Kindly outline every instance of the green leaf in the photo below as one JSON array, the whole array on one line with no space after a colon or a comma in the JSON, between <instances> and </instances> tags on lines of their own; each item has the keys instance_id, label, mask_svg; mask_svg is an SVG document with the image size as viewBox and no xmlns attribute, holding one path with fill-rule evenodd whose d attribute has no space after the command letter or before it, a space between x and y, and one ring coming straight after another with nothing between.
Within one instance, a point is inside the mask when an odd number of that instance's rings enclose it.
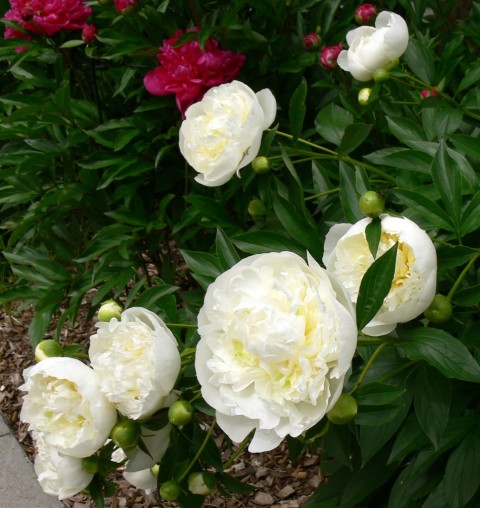
<instances>
[{"instance_id":1,"label":"green leaf","mask_svg":"<svg viewBox=\"0 0 480 508\"><path fill-rule=\"evenodd\" d=\"M395 266L398 247L397 243L371 264L364 275L361 282L356 307L357 328L361 330L372 320L380 309L386 296L388 295L391 287L395 271Z\"/></svg>"},{"instance_id":2,"label":"green leaf","mask_svg":"<svg viewBox=\"0 0 480 508\"><path fill-rule=\"evenodd\" d=\"M216 473L215 475L218 480L223 484L228 491L239 494L244 495L249 494L257 489L257 487L244 482L238 479L233 476L226 473Z\"/></svg>"},{"instance_id":3,"label":"green leaf","mask_svg":"<svg viewBox=\"0 0 480 508\"><path fill-rule=\"evenodd\" d=\"M426 365L422 365L418 371L416 378L414 399L415 411L419 424L434 446L437 450L442 435L448 423L450 406L451 392L451 384L449 380L442 375L435 369Z\"/></svg>"},{"instance_id":4,"label":"green leaf","mask_svg":"<svg viewBox=\"0 0 480 508\"><path fill-rule=\"evenodd\" d=\"M477 191L471 200L465 208L462 215L460 227L460 231L462 236L477 230L480 226L480 191Z\"/></svg>"},{"instance_id":5,"label":"green leaf","mask_svg":"<svg viewBox=\"0 0 480 508\"><path fill-rule=\"evenodd\" d=\"M480 284L457 291L454 296L452 300L454 304L459 306L466 307L471 307L476 306L480 304Z\"/></svg>"},{"instance_id":6,"label":"green leaf","mask_svg":"<svg viewBox=\"0 0 480 508\"><path fill-rule=\"evenodd\" d=\"M364 385L361 385L357 392L355 397L359 405L375 406L389 404L394 402L405 393L406 389L393 385L391 385L378 382L372 382Z\"/></svg>"},{"instance_id":7,"label":"green leaf","mask_svg":"<svg viewBox=\"0 0 480 508\"><path fill-rule=\"evenodd\" d=\"M427 83L432 83L435 77L435 66L433 56L432 54L425 44L415 39L411 39L403 56L407 64L414 74L423 81Z\"/></svg>"},{"instance_id":8,"label":"green leaf","mask_svg":"<svg viewBox=\"0 0 480 508\"><path fill-rule=\"evenodd\" d=\"M462 204L462 199L461 176L455 163L450 155L448 154L445 142L441 140L431 168L433 181L438 192L442 198L444 207L449 213L453 220L453 224L458 227L460 223L460 219Z\"/></svg>"},{"instance_id":9,"label":"green leaf","mask_svg":"<svg viewBox=\"0 0 480 508\"><path fill-rule=\"evenodd\" d=\"M85 42L82 40L70 40L68 41L67 41L60 46L61 49L76 47L83 45L85 45Z\"/></svg>"},{"instance_id":10,"label":"green leaf","mask_svg":"<svg viewBox=\"0 0 480 508\"><path fill-rule=\"evenodd\" d=\"M403 147L392 147L379 150L371 153L365 156L368 161L377 166L386 166L430 175L430 170L432 159L432 157L422 152L413 150Z\"/></svg>"},{"instance_id":11,"label":"green leaf","mask_svg":"<svg viewBox=\"0 0 480 508\"><path fill-rule=\"evenodd\" d=\"M458 93L463 90L469 87L475 83L480 80L480 62L478 61L473 64L474 65L469 66L465 75L458 86L456 88L456 92Z\"/></svg>"},{"instance_id":12,"label":"green leaf","mask_svg":"<svg viewBox=\"0 0 480 508\"><path fill-rule=\"evenodd\" d=\"M173 293L179 289L177 286L165 285L160 285L149 288L141 294L139 298L135 302L135 306L139 307L143 307L151 310L153 304L160 299L166 295Z\"/></svg>"},{"instance_id":13,"label":"green leaf","mask_svg":"<svg viewBox=\"0 0 480 508\"><path fill-rule=\"evenodd\" d=\"M220 263L223 269L227 270L233 266L240 261L240 257L237 252L234 246L228 237L225 233L221 228L217 228L216 241L215 239L216 249L216 253L218 257Z\"/></svg>"},{"instance_id":14,"label":"green leaf","mask_svg":"<svg viewBox=\"0 0 480 508\"><path fill-rule=\"evenodd\" d=\"M376 259L377 252L379 243L380 243L382 229L381 225L381 221L377 216L366 226L365 230L365 234L368 245L373 258Z\"/></svg>"},{"instance_id":15,"label":"green leaf","mask_svg":"<svg viewBox=\"0 0 480 508\"><path fill-rule=\"evenodd\" d=\"M439 205L420 193L404 189L392 190L395 195L400 197L409 207L427 220L433 225L437 227L440 227L448 231L453 231L454 227L450 217Z\"/></svg>"},{"instance_id":16,"label":"green leaf","mask_svg":"<svg viewBox=\"0 0 480 508\"><path fill-rule=\"evenodd\" d=\"M225 208L218 200L203 196L191 195L185 197L186 201L192 204L197 209L210 219L217 225L221 227L230 227L235 225Z\"/></svg>"},{"instance_id":17,"label":"green leaf","mask_svg":"<svg viewBox=\"0 0 480 508\"><path fill-rule=\"evenodd\" d=\"M232 238L232 241L237 248L246 253L251 254L256 254L272 252L292 251L304 258L306 257L306 253L305 249L295 242L284 235L276 232L262 230L260 231L254 231L238 235Z\"/></svg>"},{"instance_id":18,"label":"green leaf","mask_svg":"<svg viewBox=\"0 0 480 508\"><path fill-rule=\"evenodd\" d=\"M453 451L448 460L445 471L445 489L451 508L464 508L468 502L475 494L480 486L480 427L477 427L473 432L463 439L459 446Z\"/></svg>"},{"instance_id":19,"label":"green leaf","mask_svg":"<svg viewBox=\"0 0 480 508\"><path fill-rule=\"evenodd\" d=\"M219 276L222 272L222 268L217 257L211 254L201 252L197 252L185 250L180 251L187 265L191 271L198 275L203 275L215 278Z\"/></svg>"},{"instance_id":20,"label":"green leaf","mask_svg":"<svg viewBox=\"0 0 480 508\"><path fill-rule=\"evenodd\" d=\"M326 140L336 145L340 145L346 128L349 125L353 123L353 116L347 111L339 106L331 103L320 111L317 115L315 121L316 130Z\"/></svg>"},{"instance_id":21,"label":"green leaf","mask_svg":"<svg viewBox=\"0 0 480 508\"><path fill-rule=\"evenodd\" d=\"M479 383L480 381L480 367L463 343L445 331L439 329L429 328L423 328L415 330L405 339L398 344L405 352L408 358L415 361L419 360L423 360L438 370L445 376L450 378Z\"/></svg>"},{"instance_id":22,"label":"green leaf","mask_svg":"<svg viewBox=\"0 0 480 508\"><path fill-rule=\"evenodd\" d=\"M449 136L449 140L451 140L457 149L459 151L470 156L480 160L480 145L477 137L464 134L454 134Z\"/></svg>"},{"instance_id":23,"label":"green leaf","mask_svg":"<svg viewBox=\"0 0 480 508\"><path fill-rule=\"evenodd\" d=\"M368 189L358 182L359 170L352 168L341 160L339 163L339 170L340 180L339 191L340 201L346 218L349 222L354 223L365 217L360 210L358 202L360 196Z\"/></svg>"},{"instance_id":24,"label":"green leaf","mask_svg":"<svg viewBox=\"0 0 480 508\"><path fill-rule=\"evenodd\" d=\"M402 460L409 454L423 447L428 444L428 439L419 424L418 420L414 414L411 414L405 422L402 428L398 434L393 446L389 459L389 463Z\"/></svg>"},{"instance_id":25,"label":"green leaf","mask_svg":"<svg viewBox=\"0 0 480 508\"><path fill-rule=\"evenodd\" d=\"M409 145L409 141L426 141L425 134L424 136L423 129L418 125L419 124L408 118L398 117L387 117L387 121L391 132L398 140L408 145Z\"/></svg>"},{"instance_id":26,"label":"green leaf","mask_svg":"<svg viewBox=\"0 0 480 508\"><path fill-rule=\"evenodd\" d=\"M456 108L424 108L422 111L422 122L426 133L429 140L439 140L447 135L454 133L461 126L463 119L463 115L461 110Z\"/></svg>"},{"instance_id":27,"label":"green leaf","mask_svg":"<svg viewBox=\"0 0 480 508\"><path fill-rule=\"evenodd\" d=\"M305 103L307 91L307 83L304 77L292 95L289 104L289 110L290 132L294 139L297 140L302 131L306 108Z\"/></svg>"},{"instance_id":28,"label":"green leaf","mask_svg":"<svg viewBox=\"0 0 480 508\"><path fill-rule=\"evenodd\" d=\"M347 154L351 152L361 145L368 136L373 126L362 123L353 123L346 127L340 144L338 148L338 153L343 154Z\"/></svg>"}]
</instances>

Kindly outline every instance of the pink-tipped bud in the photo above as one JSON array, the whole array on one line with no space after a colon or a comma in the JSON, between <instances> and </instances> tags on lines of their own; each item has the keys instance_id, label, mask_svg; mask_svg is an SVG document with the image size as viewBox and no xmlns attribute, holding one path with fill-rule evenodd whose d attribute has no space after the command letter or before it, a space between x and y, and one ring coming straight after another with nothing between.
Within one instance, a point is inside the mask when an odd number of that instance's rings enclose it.
<instances>
[{"instance_id":1,"label":"pink-tipped bud","mask_svg":"<svg viewBox=\"0 0 480 508\"><path fill-rule=\"evenodd\" d=\"M343 43L339 43L338 45L328 46L324 47L321 52L320 57L320 62L323 67L327 69L334 69L337 65L337 60L339 55L343 48Z\"/></svg>"},{"instance_id":2,"label":"pink-tipped bud","mask_svg":"<svg viewBox=\"0 0 480 508\"><path fill-rule=\"evenodd\" d=\"M357 23L361 25L370 24L374 21L377 15L377 10L375 5L366 3L356 9L355 14L355 19Z\"/></svg>"},{"instance_id":3,"label":"pink-tipped bud","mask_svg":"<svg viewBox=\"0 0 480 508\"><path fill-rule=\"evenodd\" d=\"M87 44L89 44L93 42L96 38L97 31L95 26L93 25L95 24L85 24L82 30L82 32L81 36L83 41Z\"/></svg>"},{"instance_id":4,"label":"pink-tipped bud","mask_svg":"<svg viewBox=\"0 0 480 508\"><path fill-rule=\"evenodd\" d=\"M314 32L305 35L303 40L304 46L307 49L315 49L319 47L321 43L321 39L320 35Z\"/></svg>"},{"instance_id":5,"label":"pink-tipped bud","mask_svg":"<svg viewBox=\"0 0 480 508\"><path fill-rule=\"evenodd\" d=\"M425 99L431 97L438 97L439 95L438 93L433 90L423 89L420 93L422 99Z\"/></svg>"},{"instance_id":6,"label":"pink-tipped bud","mask_svg":"<svg viewBox=\"0 0 480 508\"><path fill-rule=\"evenodd\" d=\"M128 15L134 12L138 9L140 2L140 0L114 0L114 4L116 8L117 12L123 15Z\"/></svg>"}]
</instances>

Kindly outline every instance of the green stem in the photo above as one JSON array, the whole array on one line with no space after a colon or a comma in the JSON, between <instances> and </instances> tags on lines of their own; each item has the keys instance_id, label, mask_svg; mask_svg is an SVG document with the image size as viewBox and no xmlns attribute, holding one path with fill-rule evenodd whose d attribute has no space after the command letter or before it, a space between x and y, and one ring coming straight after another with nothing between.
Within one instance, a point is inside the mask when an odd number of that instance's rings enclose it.
<instances>
[{"instance_id":1,"label":"green stem","mask_svg":"<svg viewBox=\"0 0 480 508\"><path fill-rule=\"evenodd\" d=\"M230 458L226 461L224 465L224 469L228 469L235 461L237 458L244 450L249 443L251 439L254 432L254 430L252 430L247 436L239 445L237 449L232 454Z\"/></svg>"},{"instance_id":2,"label":"green stem","mask_svg":"<svg viewBox=\"0 0 480 508\"><path fill-rule=\"evenodd\" d=\"M395 183L395 179L391 176L375 167L352 158L346 155L342 155L334 151L317 144L308 141L301 138L297 138L296 141L326 153L333 159L334 159L356 165L358 165L382 178L387 181L391 183ZM292 135L285 133L281 131L276 131L276 135L282 136L290 140L294 140L294 137Z\"/></svg>"},{"instance_id":3,"label":"green stem","mask_svg":"<svg viewBox=\"0 0 480 508\"><path fill-rule=\"evenodd\" d=\"M364 368L350 393L351 394L357 390L361 384L365 376L372 365L376 359L387 345L388 345L388 342L383 342L383 343L378 346L378 347L371 356L367 362Z\"/></svg>"},{"instance_id":4,"label":"green stem","mask_svg":"<svg viewBox=\"0 0 480 508\"><path fill-rule=\"evenodd\" d=\"M165 323L167 327L176 328L197 328L197 325L191 324L172 323Z\"/></svg>"},{"instance_id":5,"label":"green stem","mask_svg":"<svg viewBox=\"0 0 480 508\"><path fill-rule=\"evenodd\" d=\"M471 258L465 267L462 271L452 287L449 292L447 296L447 297L450 301L451 299L457 290L463 279L466 275L474 263L480 256L480 252L479 252Z\"/></svg>"},{"instance_id":6,"label":"green stem","mask_svg":"<svg viewBox=\"0 0 480 508\"><path fill-rule=\"evenodd\" d=\"M339 190L339 188L334 188L336 189L333 189L320 193L304 198L304 201L309 201L323 196L338 192Z\"/></svg>"},{"instance_id":7,"label":"green stem","mask_svg":"<svg viewBox=\"0 0 480 508\"><path fill-rule=\"evenodd\" d=\"M187 468L181 475L178 479L178 483L181 483L186 476L195 464L199 458L212 434L214 427L216 423L216 419L214 419L201 445L197 451L194 457L189 464Z\"/></svg>"},{"instance_id":8,"label":"green stem","mask_svg":"<svg viewBox=\"0 0 480 508\"><path fill-rule=\"evenodd\" d=\"M360 336L357 340L357 346L364 346L379 345L384 343L385 341L383 337L381 338L374 338L370 337L360 338Z\"/></svg>"}]
</instances>

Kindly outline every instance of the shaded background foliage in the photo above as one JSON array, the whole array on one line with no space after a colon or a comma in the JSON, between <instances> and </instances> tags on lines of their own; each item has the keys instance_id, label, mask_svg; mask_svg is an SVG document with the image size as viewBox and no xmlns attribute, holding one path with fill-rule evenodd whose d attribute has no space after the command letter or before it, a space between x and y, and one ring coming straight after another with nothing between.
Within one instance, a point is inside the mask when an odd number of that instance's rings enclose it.
<instances>
[{"instance_id":1,"label":"shaded background foliage","mask_svg":"<svg viewBox=\"0 0 480 508\"><path fill-rule=\"evenodd\" d=\"M333 0L143 1L137 13L121 17L111 5L91 2L99 39L86 47L78 32L61 32L48 39L37 37L25 52L15 52L19 41L5 40L0 47L2 128L0 132L1 284L0 302L7 307L17 299L36 310L29 334L33 346L43 339L53 315L60 315L57 336L67 321L74 322L82 300L90 298L92 316L102 301L112 298L151 309L172 323L194 323L206 286L223 271L248 254L286 250L305 256L306 248L321 261L324 236L333 223L362 219L357 198L368 189L384 194L389 212L408 216L427 231L436 243L439 261L438 291L453 298L454 317L436 326L421 318L403 325L376 358L355 394L360 409L354 423L338 427L321 422L302 439L288 441L294 458L308 446L323 449L322 473L332 475L305 506L326 507L475 507L480 503L478 381L480 280L478 271L480 211L479 175L480 77L480 3L475 1L407 0L377 2L380 10L392 10L406 18L411 37L407 51L387 82L371 84L373 97L365 108L358 104L358 91L365 86L340 69L328 70L318 65L319 52L304 49L303 35L318 30L325 45L339 44L354 25L356 2ZM260 176L249 167L221 188L206 188L199 185L177 149L181 118L173 96L153 97L143 87L143 76L157 64L156 54L164 39L198 25L200 42L213 35L223 48L247 55L239 78L256 91L270 87L279 105L275 128L265 135L260 154L270 157L274 169ZM351 390L376 346L359 346L347 390ZM299 141L299 137L331 149L335 155L319 156ZM441 95L421 100L421 89L435 90ZM258 198L265 208L256 213L249 205ZM190 347L198 337L193 332L182 337ZM292 134L293 140L274 134L277 129ZM0 1L2 15L9 3Z\"/></svg>"}]
</instances>

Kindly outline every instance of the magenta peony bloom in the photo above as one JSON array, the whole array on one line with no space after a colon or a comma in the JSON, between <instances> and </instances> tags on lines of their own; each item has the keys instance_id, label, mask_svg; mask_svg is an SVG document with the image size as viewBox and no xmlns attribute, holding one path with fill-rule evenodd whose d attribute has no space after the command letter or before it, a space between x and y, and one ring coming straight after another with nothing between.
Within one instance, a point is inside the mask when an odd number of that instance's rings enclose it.
<instances>
[{"instance_id":1,"label":"magenta peony bloom","mask_svg":"<svg viewBox=\"0 0 480 508\"><path fill-rule=\"evenodd\" d=\"M343 47L343 43L339 43L338 45L328 46L323 48L321 52L320 58L320 62L323 67L329 69L334 69L337 65L337 60L340 53Z\"/></svg>"},{"instance_id":2,"label":"magenta peony bloom","mask_svg":"<svg viewBox=\"0 0 480 508\"><path fill-rule=\"evenodd\" d=\"M420 93L421 98L424 99L431 97L438 97L439 95L438 93L433 90L426 89L422 89ZM435 86L434 88L436 88Z\"/></svg>"},{"instance_id":3,"label":"magenta peony bloom","mask_svg":"<svg viewBox=\"0 0 480 508\"><path fill-rule=\"evenodd\" d=\"M11 9L5 13L5 19L16 21L20 27L33 34L46 35L51 36L61 30L71 30L82 29L91 13L91 8L85 5L83 0L10 0ZM8 29L8 26L5 32L5 38L25 38L24 34L20 35L18 31Z\"/></svg>"},{"instance_id":4,"label":"magenta peony bloom","mask_svg":"<svg viewBox=\"0 0 480 508\"><path fill-rule=\"evenodd\" d=\"M128 14L137 9L140 3L140 0L114 0L114 4L116 9L118 13L123 14Z\"/></svg>"},{"instance_id":5,"label":"magenta peony bloom","mask_svg":"<svg viewBox=\"0 0 480 508\"><path fill-rule=\"evenodd\" d=\"M177 105L183 116L189 106L195 102L201 100L206 91L215 86L230 82L237 77L246 58L244 55L218 49L218 42L212 38L207 39L203 50L197 40L193 40L176 47L174 46L184 31L178 30L174 37L165 40L158 53L157 58L161 65L148 72L144 79L144 85L148 92L154 95L161 96L175 93Z\"/></svg>"}]
</instances>

